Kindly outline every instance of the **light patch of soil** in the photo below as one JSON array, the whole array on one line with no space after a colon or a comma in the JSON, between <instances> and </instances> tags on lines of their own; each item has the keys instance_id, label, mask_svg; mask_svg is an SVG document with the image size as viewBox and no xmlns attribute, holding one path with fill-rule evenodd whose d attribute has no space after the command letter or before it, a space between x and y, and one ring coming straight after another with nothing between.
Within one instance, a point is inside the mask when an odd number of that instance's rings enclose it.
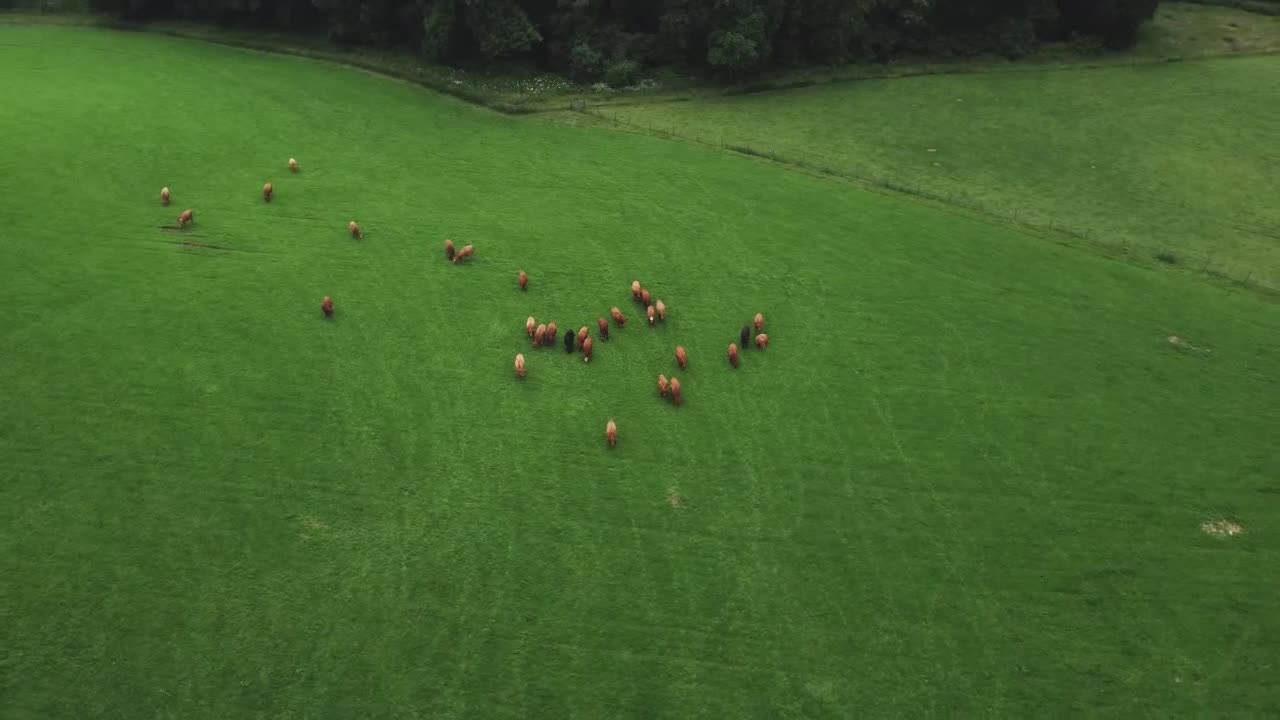
<instances>
[{"instance_id":1,"label":"light patch of soil","mask_svg":"<svg viewBox=\"0 0 1280 720\"><path fill-rule=\"evenodd\" d=\"M1223 538L1231 537L1243 534L1244 530L1239 524L1225 519L1217 519L1204 522L1201 525L1201 529L1204 533L1214 537Z\"/></svg>"},{"instance_id":2,"label":"light patch of soil","mask_svg":"<svg viewBox=\"0 0 1280 720\"><path fill-rule=\"evenodd\" d=\"M675 487L668 488L667 501L672 508L679 509L684 507L685 503L684 497L680 494L679 489Z\"/></svg>"},{"instance_id":3,"label":"light patch of soil","mask_svg":"<svg viewBox=\"0 0 1280 720\"><path fill-rule=\"evenodd\" d=\"M1211 349L1206 348L1195 345L1185 338L1175 335L1169 335L1165 339L1170 345L1178 349L1188 351L1202 353L1212 353Z\"/></svg>"},{"instance_id":4,"label":"light patch of soil","mask_svg":"<svg viewBox=\"0 0 1280 720\"><path fill-rule=\"evenodd\" d=\"M314 516L303 516L302 521L302 532L299 533L299 539L305 542L309 542L317 535L329 529L328 524Z\"/></svg>"}]
</instances>

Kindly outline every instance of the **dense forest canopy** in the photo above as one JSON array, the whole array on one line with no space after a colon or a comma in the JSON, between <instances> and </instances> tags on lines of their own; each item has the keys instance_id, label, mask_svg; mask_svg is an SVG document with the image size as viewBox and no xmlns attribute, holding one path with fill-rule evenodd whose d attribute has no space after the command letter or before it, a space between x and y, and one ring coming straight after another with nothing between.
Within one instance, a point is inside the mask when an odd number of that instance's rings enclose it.
<instances>
[{"instance_id":1,"label":"dense forest canopy","mask_svg":"<svg viewBox=\"0 0 1280 720\"><path fill-rule=\"evenodd\" d=\"M345 43L412 48L434 61L453 63L478 61L521 60L568 73L583 82L603 77L613 83L626 82L648 65L674 65L705 68L726 76L741 76L779 66L887 60L904 52L948 56L994 51L1014 58L1032 50L1039 41L1075 39L1121 48L1134 41L1140 23L1152 16L1159 0L91 0L96 7L132 19L184 18L294 30L326 30L334 40Z\"/></svg>"}]
</instances>

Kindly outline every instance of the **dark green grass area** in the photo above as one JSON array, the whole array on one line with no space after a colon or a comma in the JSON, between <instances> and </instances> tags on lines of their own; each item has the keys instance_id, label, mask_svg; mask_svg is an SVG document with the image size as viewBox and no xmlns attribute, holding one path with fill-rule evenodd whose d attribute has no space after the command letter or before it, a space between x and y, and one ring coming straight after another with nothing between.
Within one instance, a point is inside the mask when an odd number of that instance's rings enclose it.
<instances>
[{"instance_id":1,"label":"dark green grass area","mask_svg":"<svg viewBox=\"0 0 1280 720\"><path fill-rule=\"evenodd\" d=\"M1280 311L1265 300L1094 257L988 224L699 147L500 117L378 77L310 62L139 34L12 25L0 29L0 586L0 705L6 718L477 717L785 717L1273 714L1280 711L1276 663L1280 459L1276 449ZM586 363L559 350L530 350L522 325L529 314L575 328L617 304L634 319ZM730 371L724 349L754 312L763 311L773 344ZM627 293L638 277L671 307L666 326L644 328ZM687 403L678 410L656 398L656 374L679 374ZM458 268L442 261L442 239L476 243L476 262ZM1213 539L1200 524L1224 517L1245 534ZM197 214L188 232L167 229L185 206ZM674 370L675 344L689 348L689 371ZM621 428L616 450L603 443L609 417ZM512 378L514 353L528 357L528 378ZM328 293L339 315L326 323L317 306ZM364 242L346 236L347 220L363 224Z\"/></svg>"}]
</instances>

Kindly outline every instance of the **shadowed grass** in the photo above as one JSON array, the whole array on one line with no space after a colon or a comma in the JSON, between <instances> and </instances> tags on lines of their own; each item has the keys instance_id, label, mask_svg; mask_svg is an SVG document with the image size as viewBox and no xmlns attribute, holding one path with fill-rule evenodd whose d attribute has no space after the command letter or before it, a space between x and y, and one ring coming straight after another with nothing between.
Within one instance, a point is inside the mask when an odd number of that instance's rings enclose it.
<instances>
[{"instance_id":1,"label":"shadowed grass","mask_svg":"<svg viewBox=\"0 0 1280 720\"><path fill-rule=\"evenodd\" d=\"M0 291L6 314L0 329L0 692L7 717L848 717L855 715L1270 714L1280 701L1269 670L1280 613L1268 570L1277 563L1276 399L1280 319L1273 304L1046 244L1008 230L698 147L504 118L380 78L310 62L144 35L21 26L0 28L0 213ZM557 349L532 351L522 328L528 314L572 329L618 304L633 319L585 364ZM764 312L772 344L729 370L724 349L755 311ZM645 329L626 289L638 277L671 307L666 325ZM656 373L679 374L687 403L678 410L656 399ZM444 264L443 238L478 246L474 264ZM1200 526L1222 517L1245 530L1226 539L1205 535ZM197 222L181 235L161 228L189 206ZM337 301L337 318L324 322L317 306L326 293ZM674 371L673 345L689 348L689 371ZM604 422L619 421L619 447L604 446ZM511 376L516 351L529 358L525 382ZM366 230L363 243L347 237L350 218ZM517 270L529 272L529 292L515 289Z\"/></svg>"}]
</instances>

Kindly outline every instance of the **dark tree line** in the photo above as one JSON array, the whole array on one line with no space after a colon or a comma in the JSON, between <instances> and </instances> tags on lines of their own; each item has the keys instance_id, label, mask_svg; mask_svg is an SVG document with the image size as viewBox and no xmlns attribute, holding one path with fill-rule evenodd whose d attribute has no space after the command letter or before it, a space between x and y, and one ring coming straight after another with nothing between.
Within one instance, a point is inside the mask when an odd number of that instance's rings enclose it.
<instances>
[{"instance_id":1,"label":"dark tree line","mask_svg":"<svg viewBox=\"0 0 1280 720\"><path fill-rule=\"evenodd\" d=\"M906 52L946 57L994 51L1014 58L1032 50L1039 41L1078 38L1118 49L1134 42L1140 24L1153 15L1159 0L90 0L98 8L135 20L181 18L300 31L323 31L342 43L411 48L432 60L451 63L517 60L571 73L576 79L626 83L646 66L665 64L705 68L729 76L742 76L770 68L792 65L884 61Z\"/></svg>"}]
</instances>

